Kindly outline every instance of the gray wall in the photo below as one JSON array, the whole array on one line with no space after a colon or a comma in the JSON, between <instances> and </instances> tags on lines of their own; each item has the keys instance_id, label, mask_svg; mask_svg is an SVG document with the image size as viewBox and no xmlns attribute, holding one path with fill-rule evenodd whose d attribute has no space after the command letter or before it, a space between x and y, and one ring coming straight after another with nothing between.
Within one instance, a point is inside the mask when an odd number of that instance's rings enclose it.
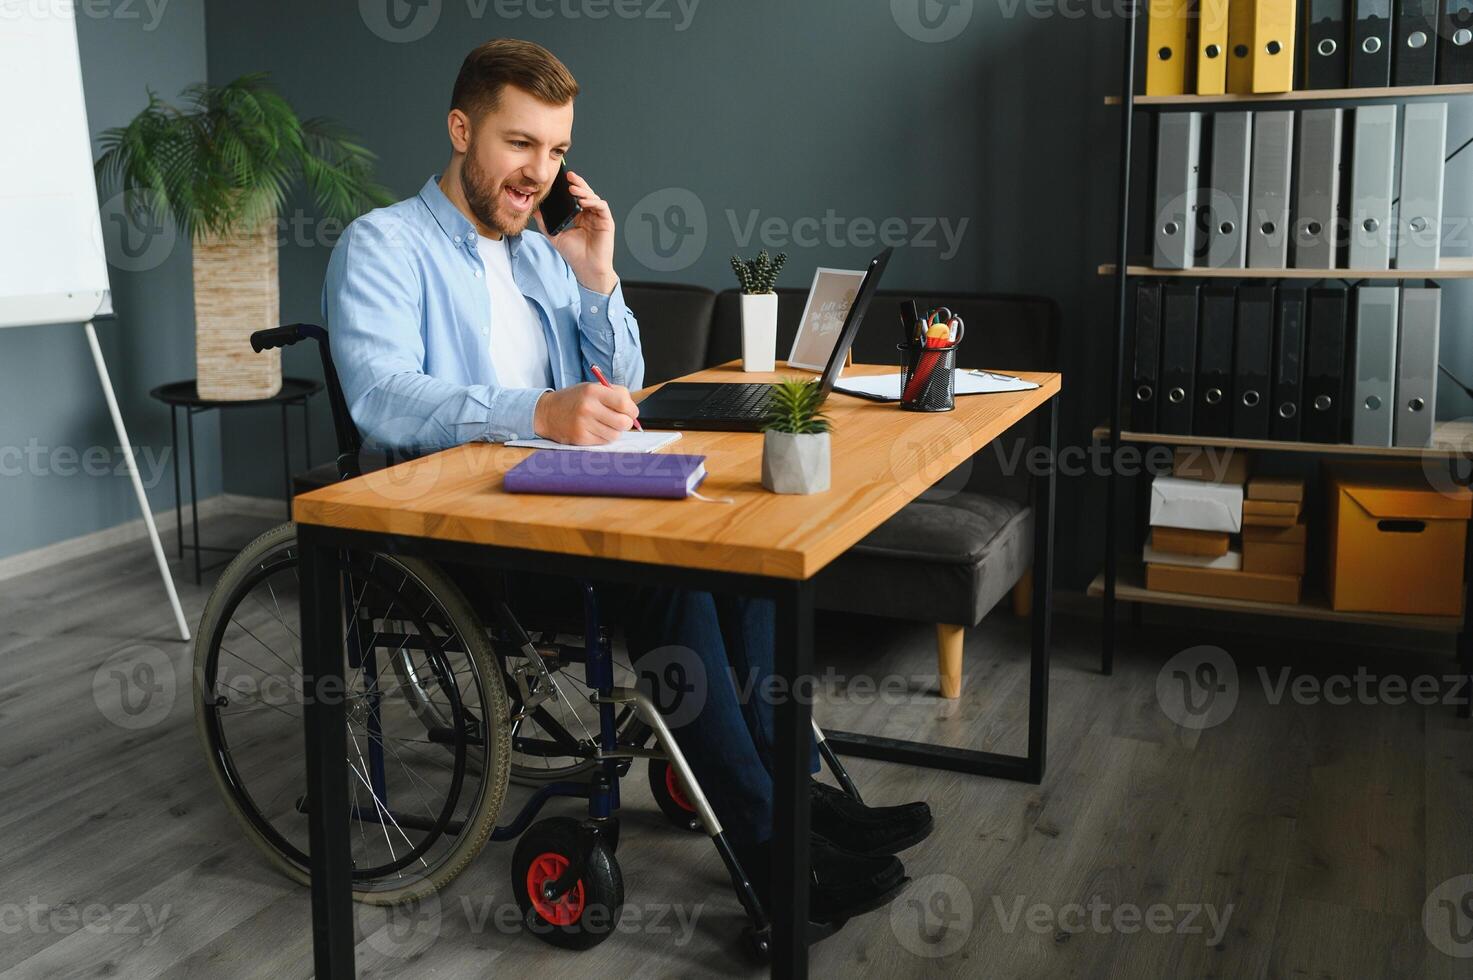
<instances>
[{"instance_id":1,"label":"gray wall","mask_svg":"<svg viewBox=\"0 0 1473 980\"><path fill-rule=\"evenodd\" d=\"M0 389L5 392L5 410L0 415L0 512L9 516L0 525L0 558L139 518L84 335L79 324L0 330ZM167 468L168 412L146 396L152 386L193 375L192 296L189 249L135 236L129 252L120 251L119 227L104 217L116 319L98 322L100 341L155 510L173 507L173 485ZM94 136L107 127L123 124L145 105L147 86L167 96L206 76L204 0L171 0L166 4L78 4L77 25L89 123ZM221 492L217 424L207 420L199 430L201 496ZM86 451L95 446L108 452L108 462Z\"/></svg>"},{"instance_id":2,"label":"gray wall","mask_svg":"<svg viewBox=\"0 0 1473 980\"><path fill-rule=\"evenodd\" d=\"M518 36L547 45L566 62L582 84L570 160L612 204L621 226L616 266L624 278L686 281L723 289L731 283L728 256L770 244L791 254L781 284L807 286L817 265L857 268L877 249L874 230L898 222L907 238L943 217L962 232L955 248L935 229L895 254L886 287L1046 293L1065 306L1066 434L1080 442L1098 413L1099 357L1108 347L1093 266L1108 256L1116 130L1099 97L1118 75L1118 25L1060 17L1028 18L1022 5L965 1L952 8L957 37L928 43L912 3L844 0L702 0L688 20L674 0L623 5L655 17L532 17L523 3L448 0L427 4L401 35L388 28L381 9L390 1L311 5L265 0L250 4L211 4L208 28L210 79L220 83L247 71L267 70L301 112L339 118L381 156L381 176L398 194L411 195L449 156L443 121L454 75L470 46L495 36ZM226 420L225 486L232 492L271 494L276 488L275 432L246 433L244 419ZM315 319L329 247L310 229L282 255L283 318ZM686 224L697 229L671 263L662 261L649 229L673 205L684 205ZM830 211L844 219L832 243L799 220L825 218ZM536 10L592 12L600 3L537 1ZM1074 535L1072 493L1061 511L1065 541ZM313 370L304 353L288 352L288 371ZM326 446L327 414L317 419Z\"/></svg>"}]
</instances>

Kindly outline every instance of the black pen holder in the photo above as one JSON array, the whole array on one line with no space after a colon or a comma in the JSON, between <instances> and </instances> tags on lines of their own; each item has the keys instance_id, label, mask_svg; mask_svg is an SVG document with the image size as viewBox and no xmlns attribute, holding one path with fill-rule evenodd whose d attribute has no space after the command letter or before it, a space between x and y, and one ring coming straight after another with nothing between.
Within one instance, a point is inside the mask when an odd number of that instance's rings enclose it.
<instances>
[{"instance_id":1,"label":"black pen holder","mask_svg":"<svg viewBox=\"0 0 1473 980\"><path fill-rule=\"evenodd\" d=\"M956 354L959 344L945 347L917 347L909 345L899 345L901 370L901 393L900 406L902 410L924 412L944 412L954 409Z\"/></svg>"}]
</instances>

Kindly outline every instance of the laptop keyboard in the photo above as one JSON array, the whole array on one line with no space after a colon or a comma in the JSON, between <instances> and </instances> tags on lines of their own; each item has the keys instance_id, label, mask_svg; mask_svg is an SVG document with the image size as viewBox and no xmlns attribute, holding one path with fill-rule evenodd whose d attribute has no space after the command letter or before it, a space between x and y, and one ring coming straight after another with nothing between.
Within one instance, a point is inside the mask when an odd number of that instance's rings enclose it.
<instances>
[{"instance_id":1,"label":"laptop keyboard","mask_svg":"<svg viewBox=\"0 0 1473 980\"><path fill-rule=\"evenodd\" d=\"M770 395L770 385L754 383L750 384L730 384L721 386L699 405L693 414L697 418L748 419L761 419L766 413L767 402Z\"/></svg>"}]
</instances>

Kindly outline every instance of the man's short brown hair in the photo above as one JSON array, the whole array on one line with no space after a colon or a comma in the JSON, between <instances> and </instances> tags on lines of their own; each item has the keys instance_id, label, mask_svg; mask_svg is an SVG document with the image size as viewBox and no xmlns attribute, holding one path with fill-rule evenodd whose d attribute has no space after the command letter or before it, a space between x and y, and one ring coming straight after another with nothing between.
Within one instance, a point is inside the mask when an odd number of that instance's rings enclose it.
<instances>
[{"instance_id":1,"label":"man's short brown hair","mask_svg":"<svg viewBox=\"0 0 1473 980\"><path fill-rule=\"evenodd\" d=\"M454 85L451 108L463 111L474 121L482 114L497 108L503 87L511 85L552 106L567 105L579 92L579 86L565 65L549 51L536 43L515 39L495 39L477 46L465 58Z\"/></svg>"}]
</instances>

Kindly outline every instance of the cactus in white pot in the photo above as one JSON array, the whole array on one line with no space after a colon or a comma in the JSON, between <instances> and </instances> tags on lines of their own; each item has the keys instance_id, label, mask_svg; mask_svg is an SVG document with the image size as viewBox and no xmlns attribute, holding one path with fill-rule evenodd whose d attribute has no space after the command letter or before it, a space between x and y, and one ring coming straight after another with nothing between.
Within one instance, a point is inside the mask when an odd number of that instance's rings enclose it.
<instances>
[{"instance_id":1,"label":"cactus in white pot","mask_svg":"<svg viewBox=\"0 0 1473 980\"><path fill-rule=\"evenodd\" d=\"M786 260L786 254L780 252L774 259L764 248L753 260L745 260L733 254L731 264L741 287L742 356L744 372L771 372L775 366L777 315L777 298L774 288L776 279Z\"/></svg>"},{"instance_id":2,"label":"cactus in white pot","mask_svg":"<svg viewBox=\"0 0 1473 980\"><path fill-rule=\"evenodd\" d=\"M770 491L786 494L809 494L827 491L830 486L831 455L830 442L831 422L820 410L822 395L818 380L790 378L774 383L767 406L762 463L762 485Z\"/></svg>"}]
</instances>

